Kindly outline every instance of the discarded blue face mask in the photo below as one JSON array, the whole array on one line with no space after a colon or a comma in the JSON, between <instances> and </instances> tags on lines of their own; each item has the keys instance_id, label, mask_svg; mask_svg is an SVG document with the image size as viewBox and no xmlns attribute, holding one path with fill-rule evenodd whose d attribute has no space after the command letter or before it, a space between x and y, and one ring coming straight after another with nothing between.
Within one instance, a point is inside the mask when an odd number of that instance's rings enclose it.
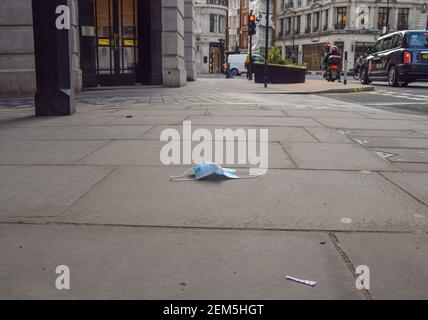
<instances>
[{"instance_id":1,"label":"discarded blue face mask","mask_svg":"<svg viewBox=\"0 0 428 320\"><path fill-rule=\"evenodd\" d=\"M172 176L170 181L187 181L207 179L212 179L219 178L223 177L231 179L241 179L237 174L237 170L233 169L222 168L221 166L215 163L204 162L183 173L182 175L178 176ZM194 176L194 179L185 178L190 174Z\"/></svg>"},{"instance_id":2,"label":"discarded blue face mask","mask_svg":"<svg viewBox=\"0 0 428 320\"><path fill-rule=\"evenodd\" d=\"M219 165L215 163L204 162L204 163L198 165L192 168L191 170L194 175L196 180L200 180L211 176L224 176L231 179L239 179L239 178L236 174L236 170L232 169L223 168Z\"/></svg>"}]
</instances>

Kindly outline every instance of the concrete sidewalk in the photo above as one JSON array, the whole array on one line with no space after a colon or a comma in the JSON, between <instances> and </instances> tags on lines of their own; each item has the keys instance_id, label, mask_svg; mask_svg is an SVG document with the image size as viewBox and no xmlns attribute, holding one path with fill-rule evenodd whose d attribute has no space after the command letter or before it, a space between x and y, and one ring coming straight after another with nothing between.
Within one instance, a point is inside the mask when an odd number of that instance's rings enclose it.
<instances>
[{"instance_id":1,"label":"concrete sidewalk","mask_svg":"<svg viewBox=\"0 0 428 320\"><path fill-rule=\"evenodd\" d=\"M243 76L232 79L216 78L202 78L195 82L189 82L187 86L183 88L170 88L146 86L129 86L110 88L102 87L93 89L80 93L76 98L78 105L86 107L92 106L113 105L117 107L133 105L156 105L185 104L189 105L198 104L209 104L236 103L245 102L249 94L302 94L311 95L327 93L339 93L362 92L374 91L374 87L353 82L346 85L337 82L333 83L322 80L307 79L305 83L301 84L270 84L265 89L263 84L257 84L248 80ZM34 107L33 96L27 97L0 97L0 109L21 109Z\"/></svg>"},{"instance_id":2,"label":"concrete sidewalk","mask_svg":"<svg viewBox=\"0 0 428 320\"><path fill-rule=\"evenodd\" d=\"M253 92L255 93L284 94L317 94L340 93L367 92L375 91L374 87L370 85L364 85L357 83L353 82L349 82L345 85L342 77L342 82L328 82L325 80L319 80L307 79L305 83L295 84L269 84L268 90L259 88Z\"/></svg>"},{"instance_id":3,"label":"concrete sidewalk","mask_svg":"<svg viewBox=\"0 0 428 320\"><path fill-rule=\"evenodd\" d=\"M0 299L39 299L121 299L428 299L428 261L428 117L396 114L345 103L338 106L325 96L266 94L251 94L252 88L235 89L227 80L210 79L179 89L150 89L151 96L160 96L163 100L155 105L140 102L147 93L132 90L84 93L85 101L73 117L33 118L31 109L0 110ZM204 128L212 131L219 128L269 129L269 172L257 179L230 181L172 183L169 177L183 173L184 166L163 166L158 156L165 143L159 141L160 133L167 128L181 129L183 120L192 120L193 130ZM71 291L60 291L55 288L55 267L66 264L71 270ZM359 264L370 267L370 290L361 291L356 288L353 271ZM286 275L317 281L318 285L313 288L285 280ZM187 97L175 103L163 101L169 95ZM216 92L205 92L219 89L226 100L217 102ZM99 106L89 101L103 101Z\"/></svg>"}]
</instances>

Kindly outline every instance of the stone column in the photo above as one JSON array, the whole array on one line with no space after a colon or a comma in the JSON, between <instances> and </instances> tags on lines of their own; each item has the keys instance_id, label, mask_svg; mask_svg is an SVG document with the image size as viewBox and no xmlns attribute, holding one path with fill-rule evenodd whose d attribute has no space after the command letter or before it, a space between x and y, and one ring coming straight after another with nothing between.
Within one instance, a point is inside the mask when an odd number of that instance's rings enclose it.
<instances>
[{"instance_id":1,"label":"stone column","mask_svg":"<svg viewBox=\"0 0 428 320\"><path fill-rule=\"evenodd\" d=\"M35 62L37 89L35 97L36 116L61 116L70 115L75 112L74 85L72 73L72 41L71 30L67 29L66 22L57 29L57 19L61 16L55 12L59 6L71 9L71 0L56 0L46 1L32 0Z\"/></svg>"},{"instance_id":2,"label":"stone column","mask_svg":"<svg viewBox=\"0 0 428 320\"><path fill-rule=\"evenodd\" d=\"M80 92L82 89L82 71L80 67L80 47L79 34L78 11L78 7L77 0L71 0L70 3L71 27L70 33L72 44L72 73L74 88L75 92Z\"/></svg>"},{"instance_id":3,"label":"stone column","mask_svg":"<svg viewBox=\"0 0 428 320\"><path fill-rule=\"evenodd\" d=\"M413 6L409 11L409 29L412 30L417 29L416 27L417 17L417 13L416 6Z\"/></svg>"},{"instance_id":4,"label":"stone column","mask_svg":"<svg viewBox=\"0 0 428 320\"><path fill-rule=\"evenodd\" d=\"M185 63L187 74L187 81L194 81L197 79L196 62L196 37L194 32L196 24L195 19L195 15L194 0L185 0L184 5L184 30L185 52Z\"/></svg>"},{"instance_id":5,"label":"stone column","mask_svg":"<svg viewBox=\"0 0 428 320\"><path fill-rule=\"evenodd\" d=\"M335 20L336 10L334 6L331 6L329 12L329 29L334 29Z\"/></svg>"},{"instance_id":6,"label":"stone column","mask_svg":"<svg viewBox=\"0 0 428 320\"><path fill-rule=\"evenodd\" d=\"M347 27L351 29L355 29L356 27L356 7L355 3L354 3L347 7L348 12L347 14L348 16Z\"/></svg>"},{"instance_id":7,"label":"stone column","mask_svg":"<svg viewBox=\"0 0 428 320\"><path fill-rule=\"evenodd\" d=\"M162 0L162 54L163 78L164 86L169 87L179 87L185 85L186 83L187 74L185 66L184 41L184 2L181 0Z\"/></svg>"}]
</instances>

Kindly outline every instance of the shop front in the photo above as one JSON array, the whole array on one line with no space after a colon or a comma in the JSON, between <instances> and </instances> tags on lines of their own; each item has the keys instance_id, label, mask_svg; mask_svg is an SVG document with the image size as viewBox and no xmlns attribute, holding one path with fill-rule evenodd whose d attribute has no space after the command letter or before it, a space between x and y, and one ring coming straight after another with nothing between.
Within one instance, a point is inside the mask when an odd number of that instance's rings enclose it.
<instances>
[{"instance_id":1,"label":"shop front","mask_svg":"<svg viewBox=\"0 0 428 320\"><path fill-rule=\"evenodd\" d=\"M322 69L323 60L325 53L325 46L322 42L321 44L317 44L303 45L303 62L307 65L307 69L313 71L318 71Z\"/></svg>"}]
</instances>

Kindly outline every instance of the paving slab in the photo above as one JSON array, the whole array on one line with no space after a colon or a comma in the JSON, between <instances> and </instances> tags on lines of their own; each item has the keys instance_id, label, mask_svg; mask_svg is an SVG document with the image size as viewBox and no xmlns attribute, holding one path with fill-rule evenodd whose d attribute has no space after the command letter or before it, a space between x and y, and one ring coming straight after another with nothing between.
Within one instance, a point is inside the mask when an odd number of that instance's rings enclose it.
<instances>
[{"instance_id":1,"label":"paving slab","mask_svg":"<svg viewBox=\"0 0 428 320\"><path fill-rule=\"evenodd\" d=\"M103 112L102 111L98 113L82 113L76 114L72 116L56 117L45 117L25 116L13 119L7 119L0 122L0 127L36 127L75 126L80 127L84 126L101 125L105 125L115 119L116 117L112 116L110 112L107 111Z\"/></svg>"},{"instance_id":2,"label":"paving slab","mask_svg":"<svg viewBox=\"0 0 428 320\"><path fill-rule=\"evenodd\" d=\"M129 115L141 117L148 117L167 116L169 117L174 116L183 117L185 118L191 115L202 115L206 114L207 110L194 110L160 109L152 109L142 108L138 109L134 108L130 109L131 108L125 108L127 109L115 111L112 115L123 116L127 116Z\"/></svg>"},{"instance_id":3,"label":"paving slab","mask_svg":"<svg viewBox=\"0 0 428 320\"><path fill-rule=\"evenodd\" d=\"M364 119L365 117L357 113L349 111L340 111L318 110L294 110L286 109L288 110L284 110L288 116L295 117L311 117L309 118L315 117L338 118L345 118Z\"/></svg>"},{"instance_id":4,"label":"paving slab","mask_svg":"<svg viewBox=\"0 0 428 320\"><path fill-rule=\"evenodd\" d=\"M13 141L9 140L5 141L0 140L0 165L67 165L72 164L96 150L108 142L101 140L95 141Z\"/></svg>"},{"instance_id":5,"label":"paving slab","mask_svg":"<svg viewBox=\"0 0 428 320\"><path fill-rule=\"evenodd\" d=\"M29 218L34 217L43 217L59 215L69 206L109 173L111 172L112 168L106 167L93 167L63 166L59 167L51 166L26 166L20 167L6 166L8 167L0 166L0 219L4 221L10 219L25 217Z\"/></svg>"},{"instance_id":6,"label":"paving slab","mask_svg":"<svg viewBox=\"0 0 428 320\"><path fill-rule=\"evenodd\" d=\"M0 128L0 140L25 140L29 141L34 140L109 140L132 139L137 139L153 127L151 126L97 126L75 127L47 127L25 128Z\"/></svg>"},{"instance_id":7,"label":"paving slab","mask_svg":"<svg viewBox=\"0 0 428 320\"><path fill-rule=\"evenodd\" d=\"M428 172L428 162L426 163L419 163L401 162L394 162L394 165L399 168L405 172Z\"/></svg>"},{"instance_id":8,"label":"paving slab","mask_svg":"<svg viewBox=\"0 0 428 320\"><path fill-rule=\"evenodd\" d=\"M169 182L170 176L182 174L181 168L162 168L120 167L89 192L56 220L61 222L160 226L202 227L221 228L244 228L308 230L414 231L428 229L428 219L422 219L414 215L427 215L428 208L377 173L332 171L296 170L278 170L270 169L267 174L256 179L249 179L229 181ZM350 218L352 223L343 223L343 218Z\"/></svg>"},{"instance_id":9,"label":"paving slab","mask_svg":"<svg viewBox=\"0 0 428 320\"><path fill-rule=\"evenodd\" d=\"M409 119L416 120L427 119L425 116L421 115L416 115L401 113L397 113L386 111L382 112L382 111L373 112L357 111L362 115L363 115L368 118L375 119Z\"/></svg>"},{"instance_id":10,"label":"paving slab","mask_svg":"<svg viewBox=\"0 0 428 320\"><path fill-rule=\"evenodd\" d=\"M393 120L365 119L364 120L358 119L331 118L317 117L316 120L326 126L331 128L344 129L368 129L391 130L410 130L427 129L427 125L425 125L420 122L409 120Z\"/></svg>"},{"instance_id":11,"label":"paving slab","mask_svg":"<svg viewBox=\"0 0 428 320\"><path fill-rule=\"evenodd\" d=\"M363 130L353 129L351 130L347 130L347 132L350 136L357 137L392 137L413 138L423 138L424 134L411 130Z\"/></svg>"},{"instance_id":12,"label":"paving slab","mask_svg":"<svg viewBox=\"0 0 428 320\"><path fill-rule=\"evenodd\" d=\"M191 116L188 120L192 121L192 125L217 125L226 126L230 125L239 126L264 126L297 127L317 127L321 126L320 124L311 119L307 118L303 118L279 117L251 117L245 116L239 117L217 116Z\"/></svg>"},{"instance_id":13,"label":"paving slab","mask_svg":"<svg viewBox=\"0 0 428 320\"><path fill-rule=\"evenodd\" d=\"M283 142L284 146L291 157L296 163L299 168L308 169L322 169L345 170L369 170L374 171L385 170L400 171L389 163L372 152L362 147L355 144L318 143L305 143Z\"/></svg>"},{"instance_id":14,"label":"paving slab","mask_svg":"<svg viewBox=\"0 0 428 320\"><path fill-rule=\"evenodd\" d=\"M353 143L353 141L351 140L344 134L339 130L321 127L305 127L306 132L307 131L320 141L326 143Z\"/></svg>"},{"instance_id":15,"label":"paving slab","mask_svg":"<svg viewBox=\"0 0 428 320\"><path fill-rule=\"evenodd\" d=\"M242 117L242 116L275 117L282 117L286 116L285 113L280 110L261 110L263 109L257 110L251 109L245 110L239 109L241 110L231 109L209 109L207 115L214 116L237 116Z\"/></svg>"},{"instance_id":16,"label":"paving slab","mask_svg":"<svg viewBox=\"0 0 428 320\"><path fill-rule=\"evenodd\" d=\"M160 124L169 125L180 124L189 116L186 114L182 115L170 116L134 116L131 118L127 117L126 115L120 116L109 123L109 125L114 125L112 126L118 125L120 126L127 125L133 126L138 125L162 125Z\"/></svg>"},{"instance_id":17,"label":"paving slab","mask_svg":"<svg viewBox=\"0 0 428 320\"><path fill-rule=\"evenodd\" d=\"M387 172L381 174L392 181L421 201L428 205L428 174L424 173L395 172Z\"/></svg>"},{"instance_id":18,"label":"paving slab","mask_svg":"<svg viewBox=\"0 0 428 320\"><path fill-rule=\"evenodd\" d=\"M383 148L381 147L392 148L421 148L428 149L428 138L406 138L396 137L392 138L382 137L371 137L353 136L353 138L363 141L365 146L377 148L378 147Z\"/></svg>"},{"instance_id":19,"label":"paving slab","mask_svg":"<svg viewBox=\"0 0 428 320\"><path fill-rule=\"evenodd\" d=\"M428 299L428 268L426 268L428 261L428 236L425 234L395 234L339 233L337 236L341 244L351 259L355 266L362 265L368 266L370 271L370 291L375 299L415 299L419 300L424 299Z\"/></svg>"},{"instance_id":20,"label":"paving slab","mask_svg":"<svg viewBox=\"0 0 428 320\"><path fill-rule=\"evenodd\" d=\"M388 153L393 155L387 159L390 161L395 162L409 162L428 163L428 149L410 149L390 148L372 148L372 150Z\"/></svg>"},{"instance_id":21,"label":"paving slab","mask_svg":"<svg viewBox=\"0 0 428 320\"><path fill-rule=\"evenodd\" d=\"M355 287L354 279L326 235L322 233L253 231L194 230L84 226L0 225L0 240L3 245L0 260L0 296L4 299L162 299L170 300L212 299L365 299ZM55 289L55 270L58 265L67 265L70 269L70 280L71 290L64 292ZM286 274L318 281L317 287L310 287L286 280Z\"/></svg>"},{"instance_id":22,"label":"paving slab","mask_svg":"<svg viewBox=\"0 0 428 320\"><path fill-rule=\"evenodd\" d=\"M152 166L164 166L160 159L161 150L169 143L165 142L144 140L121 140L119 141L113 141L91 154L87 157L78 162L78 164L85 165L129 165ZM295 167L292 161L286 153L279 142L269 142L268 147L268 164L269 168L293 168ZM214 161L216 153L214 149L215 143L212 143L212 157L205 159L205 161L212 162L217 162L221 165L236 167L254 167L248 161L241 163L238 162L238 154L239 146L247 146L247 144L235 142L234 155L234 163L226 163L226 143L223 144L223 150L224 162ZM181 160L179 164L175 164L175 166L183 166L190 167L190 164L184 164L182 151L180 153ZM192 142L192 149L200 143ZM254 142L257 148L260 143ZM184 145L181 143L181 151ZM248 160L248 156L245 158Z\"/></svg>"},{"instance_id":23,"label":"paving slab","mask_svg":"<svg viewBox=\"0 0 428 320\"><path fill-rule=\"evenodd\" d=\"M234 110L241 110L245 111L252 110L260 110L263 105L264 108L264 105L260 103L261 104L255 103L251 103L233 104L233 106L229 105L231 104L226 104L218 103L214 105L200 104L202 105L189 105L188 109L191 110L208 110L206 109L214 110L212 109L219 110L231 110L232 107L233 109Z\"/></svg>"},{"instance_id":24,"label":"paving slab","mask_svg":"<svg viewBox=\"0 0 428 320\"><path fill-rule=\"evenodd\" d=\"M247 134L247 138L249 141L251 137L248 134L249 130L257 130L257 136L256 138L258 142L260 138L259 134L261 129L267 129L269 133L269 141L285 141L308 142L317 142L317 140L303 128L295 127L267 127L245 126L200 126L192 125L192 132L195 132L196 130L203 129L209 130L212 136L215 137L215 130L223 130L230 129L234 131L241 129L245 130ZM159 140L162 132L167 129L172 129L177 130L180 134L180 139L183 140L183 135L182 133L183 129L182 125L180 126L157 126L152 129L143 135L143 139L152 140Z\"/></svg>"}]
</instances>

